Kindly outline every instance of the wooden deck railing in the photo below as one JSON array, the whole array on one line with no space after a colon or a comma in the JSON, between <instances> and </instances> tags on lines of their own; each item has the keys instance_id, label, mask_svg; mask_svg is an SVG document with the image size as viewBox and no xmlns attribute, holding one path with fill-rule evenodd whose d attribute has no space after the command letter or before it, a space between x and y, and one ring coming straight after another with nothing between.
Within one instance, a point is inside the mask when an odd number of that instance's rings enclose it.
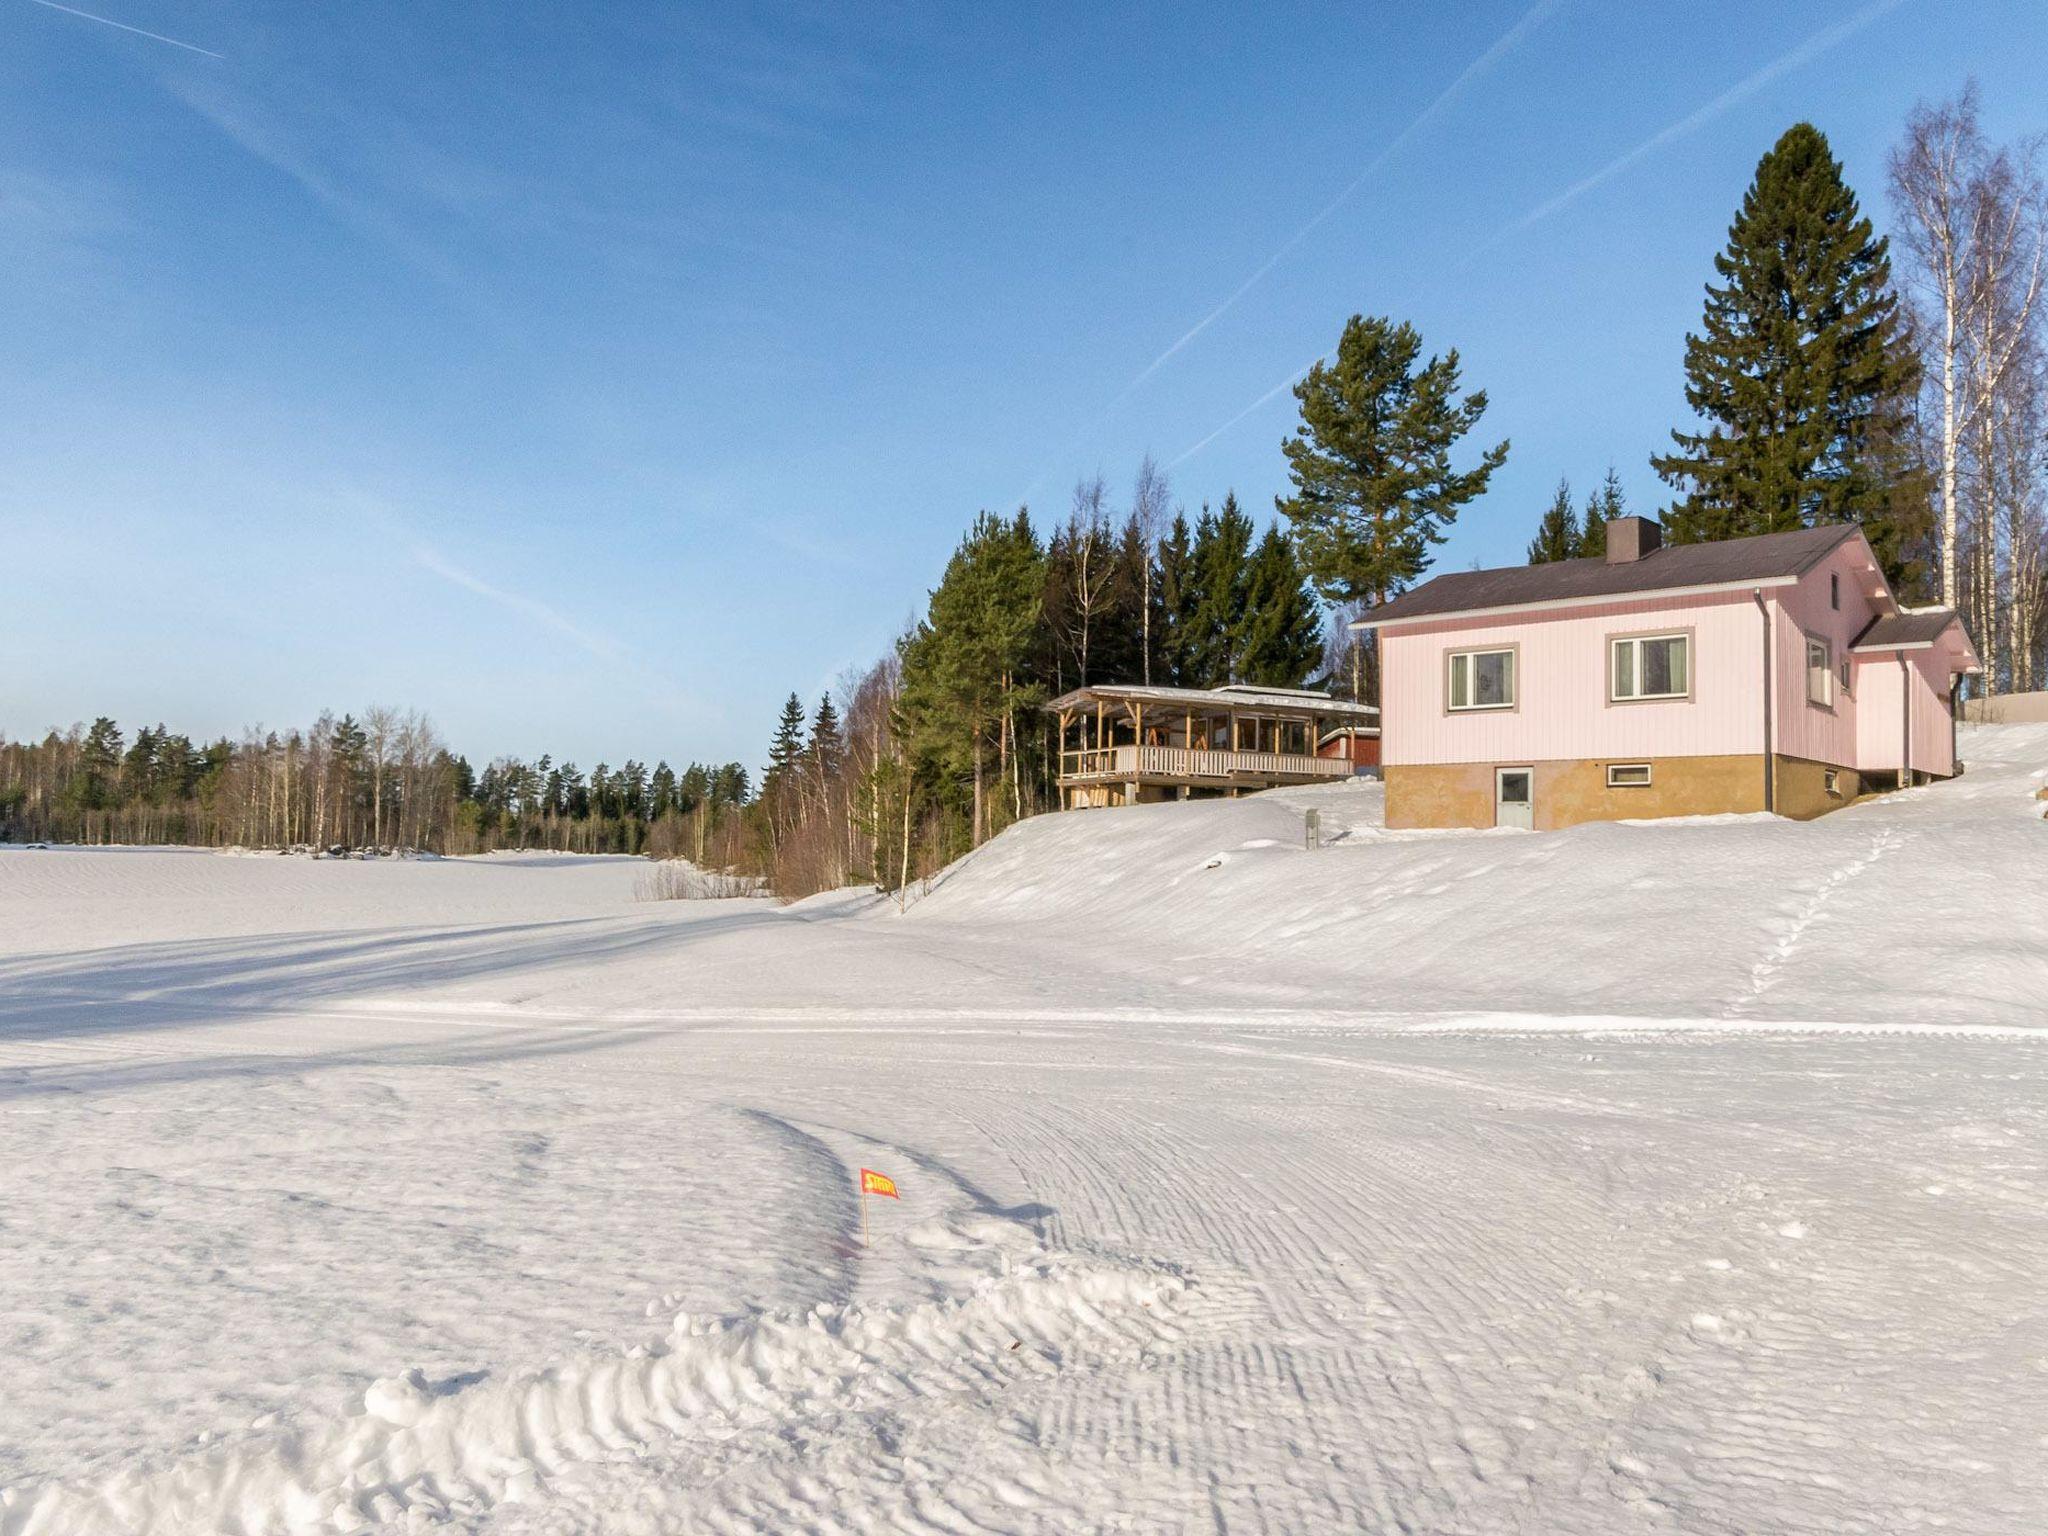
<instances>
[{"instance_id":1,"label":"wooden deck railing","mask_svg":"<svg viewBox=\"0 0 2048 1536\"><path fill-rule=\"evenodd\" d=\"M1129 744L1117 746L1066 751L1062 754L1061 775L1062 781L1128 781L1144 778L1163 778L1171 780L1225 782L1242 778L1350 778L1355 768L1346 759L1326 759L1308 754L1203 749Z\"/></svg>"}]
</instances>

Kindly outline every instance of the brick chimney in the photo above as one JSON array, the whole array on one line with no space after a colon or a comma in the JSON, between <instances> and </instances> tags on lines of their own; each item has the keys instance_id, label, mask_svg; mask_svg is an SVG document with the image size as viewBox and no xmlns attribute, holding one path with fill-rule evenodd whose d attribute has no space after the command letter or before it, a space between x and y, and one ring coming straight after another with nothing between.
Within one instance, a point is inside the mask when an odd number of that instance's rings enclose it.
<instances>
[{"instance_id":1,"label":"brick chimney","mask_svg":"<svg viewBox=\"0 0 2048 1536\"><path fill-rule=\"evenodd\" d=\"M1635 562L1661 547L1661 525L1654 520L1637 516L1624 516L1607 520L1606 528L1606 561L1611 564Z\"/></svg>"}]
</instances>

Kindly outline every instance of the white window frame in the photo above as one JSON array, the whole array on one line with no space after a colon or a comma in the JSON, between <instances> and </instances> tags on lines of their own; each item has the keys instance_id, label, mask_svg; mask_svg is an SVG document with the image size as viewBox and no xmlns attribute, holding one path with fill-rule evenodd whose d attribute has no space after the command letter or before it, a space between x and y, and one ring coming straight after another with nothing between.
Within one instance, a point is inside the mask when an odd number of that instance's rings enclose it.
<instances>
[{"instance_id":1,"label":"white window frame","mask_svg":"<svg viewBox=\"0 0 2048 1536\"><path fill-rule=\"evenodd\" d=\"M1680 700L1691 698L1694 671L1693 662L1693 634L1689 629L1609 636L1606 658L1607 676L1606 682L1607 696L1610 703L1629 703ZM1642 647L1645 642L1677 641L1682 643L1685 687L1678 691L1651 693L1641 691L1643 675ZM1624 694L1615 688L1616 657L1618 650L1628 646L1632 652L1630 676L1638 691Z\"/></svg>"},{"instance_id":2,"label":"white window frame","mask_svg":"<svg viewBox=\"0 0 2048 1536\"><path fill-rule=\"evenodd\" d=\"M1492 712L1517 709L1519 699L1519 647L1514 645L1494 645L1447 651L1445 659L1445 710L1450 713ZM1493 655L1507 656L1505 700L1493 703L1473 702L1476 680L1476 659ZM1467 703L1456 703L1456 682L1459 661L1464 661Z\"/></svg>"},{"instance_id":3,"label":"white window frame","mask_svg":"<svg viewBox=\"0 0 2048 1536\"><path fill-rule=\"evenodd\" d=\"M1805 653L1806 695L1809 705L1832 709L1834 703L1836 686L1833 645L1825 637L1805 632ZM1821 696L1815 696L1816 678L1822 679ZM1814 652L1818 648L1821 660L1816 664Z\"/></svg>"},{"instance_id":4,"label":"white window frame","mask_svg":"<svg viewBox=\"0 0 2048 1536\"><path fill-rule=\"evenodd\" d=\"M1608 789L1620 789L1650 787L1653 779L1652 765L1648 763L1608 764L1606 771L1606 781ZM1641 778L1618 779L1616 774L1632 774L1641 773Z\"/></svg>"}]
</instances>

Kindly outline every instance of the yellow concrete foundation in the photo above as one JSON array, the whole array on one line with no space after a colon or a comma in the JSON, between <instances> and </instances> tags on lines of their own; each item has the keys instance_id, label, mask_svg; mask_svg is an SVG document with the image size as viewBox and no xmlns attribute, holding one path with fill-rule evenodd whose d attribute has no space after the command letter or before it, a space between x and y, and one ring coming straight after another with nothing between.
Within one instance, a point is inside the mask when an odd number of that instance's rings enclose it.
<instances>
[{"instance_id":1,"label":"yellow concrete foundation","mask_svg":"<svg viewBox=\"0 0 2048 1536\"><path fill-rule=\"evenodd\" d=\"M1759 754L1650 759L1651 784L1609 789L1605 777L1610 760L1549 760L1536 762L1385 766L1387 824L1390 828L1489 827L1495 824L1495 769L1527 766L1533 770L1533 821L1541 831L1592 821L1760 811L1764 809L1763 760ZM1829 765L1779 755L1774 761L1777 812L1790 818L1809 819L1851 802L1862 790L1856 771L1837 767L1835 793L1824 787Z\"/></svg>"}]
</instances>

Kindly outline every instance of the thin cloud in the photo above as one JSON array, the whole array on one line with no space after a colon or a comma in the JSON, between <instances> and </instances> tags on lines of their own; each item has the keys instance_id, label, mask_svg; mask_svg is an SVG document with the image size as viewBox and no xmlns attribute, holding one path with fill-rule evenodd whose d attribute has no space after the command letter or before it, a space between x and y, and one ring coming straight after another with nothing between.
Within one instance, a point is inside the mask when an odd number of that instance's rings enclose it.
<instances>
[{"instance_id":1,"label":"thin cloud","mask_svg":"<svg viewBox=\"0 0 2048 1536\"><path fill-rule=\"evenodd\" d=\"M453 565L424 543L410 542L409 553L415 564L453 585L530 620L559 635L587 653L614 666L620 673L635 675L667 697L670 703L698 713L706 708L704 700L655 667L648 665L629 647L612 638L587 629L546 602L498 586L458 566Z\"/></svg>"},{"instance_id":2,"label":"thin cloud","mask_svg":"<svg viewBox=\"0 0 2048 1536\"><path fill-rule=\"evenodd\" d=\"M1487 242L1488 246L1525 231L1622 173L1663 147L1692 134L1785 75L1813 61L1904 4L1906 0L1879 0L1844 20L1817 33L1690 114L1663 129L1587 177L1575 183L1504 228Z\"/></svg>"},{"instance_id":3,"label":"thin cloud","mask_svg":"<svg viewBox=\"0 0 2048 1536\"><path fill-rule=\"evenodd\" d=\"M498 587L446 561L427 546L415 544L410 553L416 564L462 589L487 599L549 628L599 659L616 662L625 658L626 652L616 641L586 630L545 602Z\"/></svg>"},{"instance_id":4,"label":"thin cloud","mask_svg":"<svg viewBox=\"0 0 2048 1536\"><path fill-rule=\"evenodd\" d=\"M54 0L29 0L34 4L217 60L225 60L226 55L207 48L58 3Z\"/></svg>"}]
</instances>

